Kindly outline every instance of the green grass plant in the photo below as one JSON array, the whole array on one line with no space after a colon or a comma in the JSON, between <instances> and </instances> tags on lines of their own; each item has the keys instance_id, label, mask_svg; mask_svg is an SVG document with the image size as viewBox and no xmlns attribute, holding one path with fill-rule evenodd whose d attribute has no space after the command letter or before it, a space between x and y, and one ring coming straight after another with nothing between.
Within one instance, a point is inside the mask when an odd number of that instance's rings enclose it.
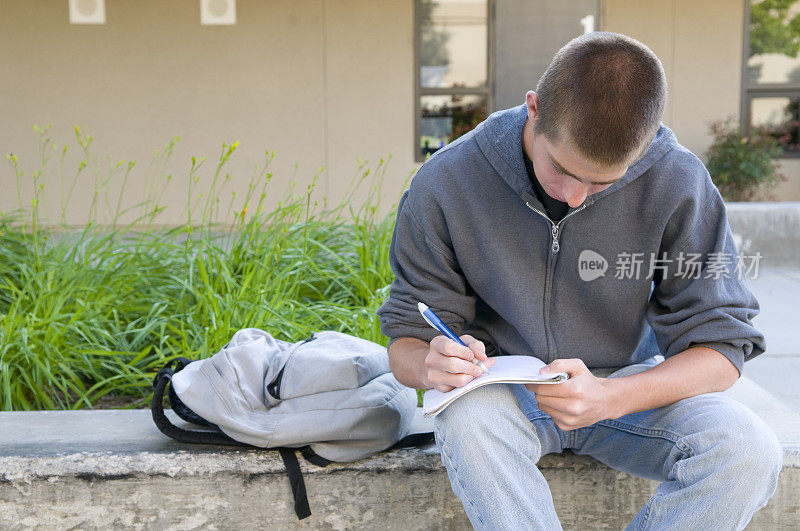
<instances>
[{"instance_id":1,"label":"green grass plant","mask_svg":"<svg viewBox=\"0 0 800 531\"><path fill-rule=\"evenodd\" d=\"M396 201L385 216L380 216L381 187L388 161L381 160L374 168L362 162L339 205L315 199L317 178L303 193L287 192L275 208L266 209L265 200L273 195L269 167L275 153L266 152L264 162L256 167L244 198L232 195L223 219L219 199L231 178L224 168L239 144L223 144L207 193L198 193L206 160L192 157L186 205L186 223L171 227L156 222L165 208L159 204L170 175L163 174L179 140L178 136L157 152L148 170L143 201L121 212L121 196L115 202L108 197L108 182L122 178L122 194L134 167L134 162L102 163L93 155L91 137L74 130L83 156L65 195L60 188L61 222L51 225L40 211L45 172L59 159L61 172L67 148L54 145L46 128L38 128L42 166L33 174L34 196L29 208L23 208L20 190L25 177L15 155L5 155L17 180L18 209L0 213L0 410L78 409L100 407L110 396L126 407L147 407L154 372L174 357L204 358L218 351L239 328L262 328L282 340L297 341L318 330L338 330L385 345L375 312L387 295L393 275L387 258L396 212ZM83 228L69 228L63 220L77 180L88 176L95 182L89 221ZM369 199L356 208L352 196L366 185ZM128 211L136 211L134 220L124 225L118 221ZM101 214L111 223L98 223Z\"/></svg>"}]
</instances>

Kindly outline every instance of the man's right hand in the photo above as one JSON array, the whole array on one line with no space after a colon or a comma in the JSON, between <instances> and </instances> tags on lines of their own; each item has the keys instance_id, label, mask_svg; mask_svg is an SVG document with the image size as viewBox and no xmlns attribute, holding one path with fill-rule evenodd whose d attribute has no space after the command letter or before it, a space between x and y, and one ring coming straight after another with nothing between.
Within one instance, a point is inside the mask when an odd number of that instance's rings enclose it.
<instances>
[{"instance_id":1,"label":"man's right hand","mask_svg":"<svg viewBox=\"0 0 800 531\"><path fill-rule=\"evenodd\" d=\"M475 378L482 374L482 370L471 361L475 356L489 368L493 366L496 360L486 356L484 343L469 335L458 336L469 348L463 346L443 335L439 335L432 340L424 362L426 368L424 378L427 388L432 388L442 392L447 392L457 387L463 387Z\"/></svg>"}]
</instances>

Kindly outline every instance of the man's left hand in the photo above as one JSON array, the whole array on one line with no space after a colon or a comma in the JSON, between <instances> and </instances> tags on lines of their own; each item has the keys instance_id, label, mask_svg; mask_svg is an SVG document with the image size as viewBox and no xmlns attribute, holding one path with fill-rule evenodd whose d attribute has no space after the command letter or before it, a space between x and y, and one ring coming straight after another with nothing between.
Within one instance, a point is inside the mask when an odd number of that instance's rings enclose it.
<instances>
[{"instance_id":1,"label":"man's left hand","mask_svg":"<svg viewBox=\"0 0 800 531\"><path fill-rule=\"evenodd\" d=\"M563 430L571 430L591 425L601 420L616 418L612 403L611 380L595 377L580 359L558 359L543 368L539 373L558 372L567 372L571 377L561 384L526 384L526 388L535 393L539 408L552 417L556 425Z\"/></svg>"}]
</instances>

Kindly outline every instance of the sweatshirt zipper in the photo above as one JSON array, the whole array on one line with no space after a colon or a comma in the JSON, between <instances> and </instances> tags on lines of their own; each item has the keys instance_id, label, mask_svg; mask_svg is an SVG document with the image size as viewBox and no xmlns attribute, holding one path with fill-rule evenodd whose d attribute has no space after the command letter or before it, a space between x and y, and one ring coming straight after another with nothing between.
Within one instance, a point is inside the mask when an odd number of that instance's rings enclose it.
<instances>
[{"instance_id":1,"label":"sweatshirt zipper","mask_svg":"<svg viewBox=\"0 0 800 531\"><path fill-rule=\"evenodd\" d=\"M553 239L551 247L552 253L547 257L545 281L544 285L543 316L543 322L547 348L547 356L546 363L552 362L554 358L553 353L555 349L554 339L551 337L551 333L549 325L549 309L550 293L553 280L554 268L555 260L560 249L559 240L561 225L564 221L574 214L584 209L587 205L585 204L563 218L557 223L553 222L547 215L526 201L526 205L549 222L551 226L551 235Z\"/></svg>"},{"instance_id":2,"label":"sweatshirt zipper","mask_svg":"<svg viewBox=\"0 0 800 531\"><path fill-rule=\"evenodd\" d=\"M526 204L529 208L543 217L551 224L551 235L553 239L551 247L552 251L556 254L560 249L559 238L561 225L564 221L573 215L585 209L587 205L585 204L576 210L570 213L559 221L558 223L553 222L549 217L526 201Z\"/></svg>"}]
</instances>

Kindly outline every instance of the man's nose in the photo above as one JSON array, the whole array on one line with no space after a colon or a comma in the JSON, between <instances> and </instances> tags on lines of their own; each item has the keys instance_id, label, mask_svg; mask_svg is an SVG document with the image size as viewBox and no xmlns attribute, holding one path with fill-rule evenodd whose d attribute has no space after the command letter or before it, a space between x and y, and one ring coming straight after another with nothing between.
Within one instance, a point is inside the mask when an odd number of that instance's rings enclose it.
<instances>
[{"instance_id":1,"label":"man's nose","mask_svg":"<svg viewBox=\"0 0 800 531\"><path fill-rule=\"evenodd\" d=\"M565 194L565 198L570 207L574 208L579 206L583 203L587 196L588 186L575 180L569 184Z\"/></svg>"}]
</instances>

